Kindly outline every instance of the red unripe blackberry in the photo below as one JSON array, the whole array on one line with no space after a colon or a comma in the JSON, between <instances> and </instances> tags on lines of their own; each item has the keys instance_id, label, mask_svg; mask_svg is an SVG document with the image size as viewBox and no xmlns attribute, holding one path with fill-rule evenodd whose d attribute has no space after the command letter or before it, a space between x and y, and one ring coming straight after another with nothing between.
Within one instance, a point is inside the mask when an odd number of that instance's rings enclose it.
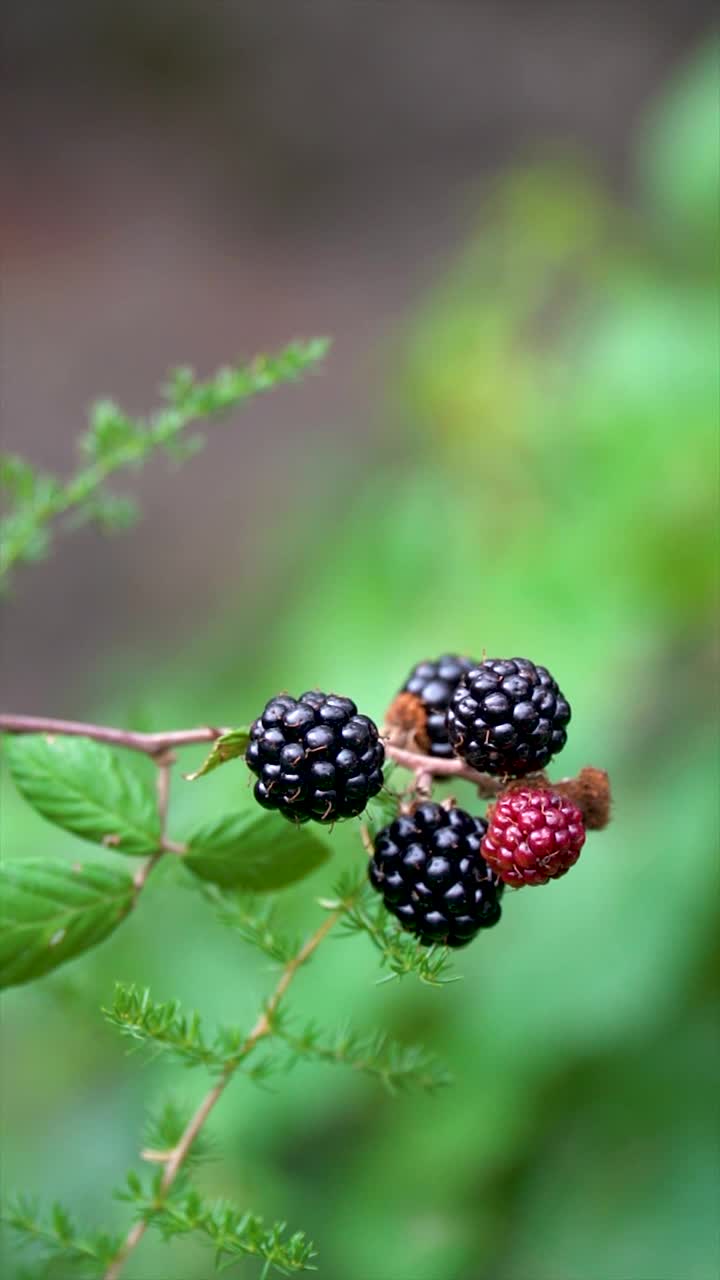
<instances>
[{"instance_id":1,"label":"red unripe blackberry","mask_svg":"<svg viewBox=\"0 0 720 1280\"><path fill-rule=\"evenodd\" d=\"M477 666L476 659L452 654L446 654L435 660L423 660L413 668L397 698L389 710L387 718L388 726L409 727L413 732L415 740L398 743L436 757L451 758L453 753L448 736L446 716L451 697L462 677ZM412 695L415 710L408 706L407 695Z\"/></svg>"},{"instance_id":2,"label":"red unripe blackberry","mask_svg":"<svg viewBox=\"0 0 720 1280\"><path fill-rule=\"evenodd\" d=\"M287 694L278 695L268 702L262 714L252 725L245 757L248 767L259 777L254 789L255 799L266 809L276 809L287 819L297 823L312 820L329 823L361 814L370 800L383 786L384 749L375 724L370 718L357 712L356 704L348 698L313 690L296 699Z\"/></svg>"},{"instance_id":3,"label":"red unripe blackberry","mask_svg":"<svg viewBox=\"0 0 720 1280\"><path fill-rule=\"evenodd\" d=\"M566 728L571 716L570 706L547 669L522 658L485 660L464 676L453 693L447 713L448 736L454 752L477 770L499 776L516 777L542 770L566 742Z\"/></svg>"},{"instance_id":4,"label":"red unripe blackberry","mask_svg":"<svg viewBox=\"0 0 720 1280\"><path fill-rule=\"evenodd\" d=\"M549 789L522 788L510 791L499 798L490 812L489 826L481 844L483 858L505 883L516 886L544 884L565 874L577 861L586 837L585 829L581 812L569 799Z\"/></svg>"},{"instance_id":5,"label":"red unripe blackberry","mask_svg":"<svg viewBox=\"0 0 720 1280\"><path fill-rule=\"evenodd\" d=\"M401 815L378 833L369 865L369 877L372 885L383 897L385 905L399 920L403 928L415 934L422 944L462 947L481 930L497 923L501 914L500 899L504 886L487 866L480 852L481 839L487 827L485 821L457 808L446 809L432 801L418 805L411 815Z\"/></svg>"}]
</instances>

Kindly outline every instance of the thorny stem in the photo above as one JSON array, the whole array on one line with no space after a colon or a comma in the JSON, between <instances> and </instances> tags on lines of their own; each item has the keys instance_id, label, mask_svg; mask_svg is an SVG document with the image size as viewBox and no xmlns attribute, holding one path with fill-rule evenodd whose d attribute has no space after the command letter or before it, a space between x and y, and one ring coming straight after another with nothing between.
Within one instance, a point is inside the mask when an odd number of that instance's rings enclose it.
<instances>
[{"instance_id":1,"label":"thorny stem","mask_svg":"<svg viewBox=\"0 0 720 1280\"><path fill-rule=\"evenodd\" d=\"M458 757L448 758L438 758L409 751L386 741L385 746L386 755L395 761L398 765L411 771L416 775L420 789L426 788L428 777L465 779L477 785L479 795L483 798L493 798L503 787L502 780L474 770ZM2 728L2 717L0 717L0 728Z\"/></svg>"},{"instance_id":2,"label":"thorny stem","mask_svg":"<svg viewBox=\"0 0 720 1280\"><path fill-rule=\"evenodd\" d=\"M160 838L159 847L155 853L145 861L133 878L136 901L154 868L166 852L184 852L184 847L167 839L167 821L172 767L177 757L167 748L162 754L157 754L154 758L158 769L156 784L157 808L160 821Z\"/></svg>"},{"instance_id":3,"label":"thorny stem","mask_svg":"<svg viewBox=\"0 0 720 1280\"><path fill-rule=\"evenodd\" d=\"M284 967L276 987L243 1044L231 1062L227 1064L220 1078L203 1099L168 1158L158 1195L153 1206L154 1213L161 1208L191 1149L211 1113L242 1061L246 1059L260 1041L272 1033L274 1016L296 973L309 959L320 944L354 901L350 898L333 911ZM144 1235L152 1215L148 1214L135 1223L113 1261L104 1274L103 1280L117 1280L127 1259Z\"/></svg>"},{"instance_id":4,"label":"thorny stem","mask_svg":"<svg viewBox=\"0 0 720 1280\"><path fill-rule=\"evenodd\" d=\"M369 857L372 857L374 853L374 843L368 826L363 822L360 827L360 836L361 842L365 851Z\"/></svg>"},{"instance_id":5,"label":"thorny stem","mask_svg":"<svg viewBox=\"0 0 720 1280\"><path fill-rule=\"evenodd\" d=\"M171 777L171 769L176 759L171 751L167 751L161 756L156 757L158 772L156 785L157 805L161 827L161 841L165 841Z\"/></svg>"},{"instance_id":6,"label":"thorny stem","mask_svg":"<svg viewBox=\"0 0 720 1280\"><path fill-rule=\"evenodd\" d=\"M40 733L86 737L104 743L138 751L157 759L176 747L214 741L231 730L225 728L206 726L185 730L145 733L94 724L40 717L5 714L0 714L0 731L15 733ZM458 758L442 759L418 754L385 742L386 755L402 767L422 776L460 778L475 782L482 796L489 798L497 794L500 785L497 780L472 769Z\"/></svg>"},{"instance_id":7,"label":"thorny stem","mask_svg":"<svg viewBox=\"0 0 720 1280\"><path fill-rule=\"evenodd\" d=\"M187 730L146 733L120 729L108 726L41 717L7 714L0 714L0 730L15 733L39 733L87 737L96 741L138 751L154 757L160 756L176 747L214 741L229 730L222 728L207 726Z\"/></svg>"},{"instance_id":8,"label":"thorny stem","mask_svg":"<svg viewBox=\"0 0 720 1280\"><path fill-rule=\"evenodd\" d=\"M214 741L232 730L210 726L154 733L145 733L94 724L30 716L0 714L0 732L35 733L82 736L104 743L142 752L154 759L161 771L162 788L166 787L165 765L171 762L172 748ZM428 756L411 751L384 740L386 756L415 775L415 791L421 794L427 791L431 778L461 779L474 783L480 798L491 799L507 788L507 779L497 778L474 770L458 757L447 759ZM600 770L585 768L574 778L564 779L551 785L570 797L582 809L588 828L601 829L608 821L610 797L607 776ZM171 841L164 834L160 852L186 853L185 846ZM524 780L527 785L548 786L548 781L543 773ZM146 869L142 884L152 867ZM162 793L158 803L166 803Z\"/></svg>"},{"instance_id":9,"label":"thorny stem","mask_svg":"<svg viewBox=\"0 0 720 1280\"><path fill-rule=\"evenodd\" d=\"M133 883L136 902L140 893L144 887L152 871L162 856L165 851L160 849L143 863L133 878Z\"/></svg>"}]
</instances>

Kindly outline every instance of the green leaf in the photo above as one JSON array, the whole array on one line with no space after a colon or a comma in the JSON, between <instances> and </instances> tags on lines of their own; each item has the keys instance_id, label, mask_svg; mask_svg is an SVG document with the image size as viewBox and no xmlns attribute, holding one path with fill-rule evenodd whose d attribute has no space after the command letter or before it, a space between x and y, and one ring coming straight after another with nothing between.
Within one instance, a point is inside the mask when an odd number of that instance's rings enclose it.
<instances>
[{"instance_id":1,"label":"green leaf","mask_svg":"<svg viewBox=\"0 0 720 1280\"><path fill-rule=\"evenodd\" d=\"M199 770L185 776L185 780L194 781L230 760L244 755L249 739L249 730L245 728L238 728L221 735L214 743L211 751Z\"/></svg>"},{"instance_id":2,"label":"green leaf","mask_svg":"<svg viewBox=\"0 0 720 1280\"><path fill-rule=\"evenodd\" d=\"M239 812L197 829L188 840L189 850L184 859L185 864L194 875L226 888L234 888L256 892L270 891L282 888L307 876L329 858L330 851L325 843L304 828L293 826L277 814L258 812Z\"/></svg>"},{"instance_id":3,"label":"green leaf","mask_svg":"<svg viewBox=\"0 0 720 1280\"><path fill-rule=\"evenodd\" d=\"M0 864L0 988L30 981L54 969L97 944L111 934L133 905L134 889L132 878L124 871L99 865L68 864L35 859Z\"/></svg>"},{"instance_id":4,"label":"green leaf","mask_svg":"<svg viewBox=\"0 0 720 1280\"><path fill-rule=\"evenodd\" d=\"M25 799L45 818L76 835L126 854L145 855L157 851L160 840L160 824L153 792L105 746L85 738L34 734L8 737L5 744L5 753L13 780Z\"/></svg>"}]
</instances>

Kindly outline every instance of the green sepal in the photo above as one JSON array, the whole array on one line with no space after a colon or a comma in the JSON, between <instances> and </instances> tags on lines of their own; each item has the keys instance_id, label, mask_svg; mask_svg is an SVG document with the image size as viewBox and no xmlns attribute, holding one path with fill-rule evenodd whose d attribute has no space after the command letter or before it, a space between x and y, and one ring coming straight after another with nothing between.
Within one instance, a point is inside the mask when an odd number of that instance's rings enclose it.
<instances>
[{"instance_id":1,"label":"green sepal","mask_svg":"<svg viewBox=\"0 0 720 1280\"><path fill-rule=\"evenodd\" d=\"M249 741L249 730L245 727L231 730L216 739L208 756L200 768L192 773L185 775L185 781L194 781L210 772L226 762L244 755Z\"/></svg>"}]
</instances>

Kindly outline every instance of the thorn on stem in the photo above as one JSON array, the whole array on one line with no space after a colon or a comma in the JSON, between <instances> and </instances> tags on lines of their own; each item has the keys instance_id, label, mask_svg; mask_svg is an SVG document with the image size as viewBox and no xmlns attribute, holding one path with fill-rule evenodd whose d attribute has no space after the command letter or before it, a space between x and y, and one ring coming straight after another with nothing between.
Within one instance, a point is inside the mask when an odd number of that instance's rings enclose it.
<instances>
[{"instance_id":1,"label":"thorn on stem","mask_svg":"<svg viewBox=\"0 0 720 1280\"><path fill-rule=\"evenodd\" d=\"M374 854L374 845L368 826L363 823L360 826L360 833L362 845L366 852L371 858Z\"/></svg>"}]
</instances>

